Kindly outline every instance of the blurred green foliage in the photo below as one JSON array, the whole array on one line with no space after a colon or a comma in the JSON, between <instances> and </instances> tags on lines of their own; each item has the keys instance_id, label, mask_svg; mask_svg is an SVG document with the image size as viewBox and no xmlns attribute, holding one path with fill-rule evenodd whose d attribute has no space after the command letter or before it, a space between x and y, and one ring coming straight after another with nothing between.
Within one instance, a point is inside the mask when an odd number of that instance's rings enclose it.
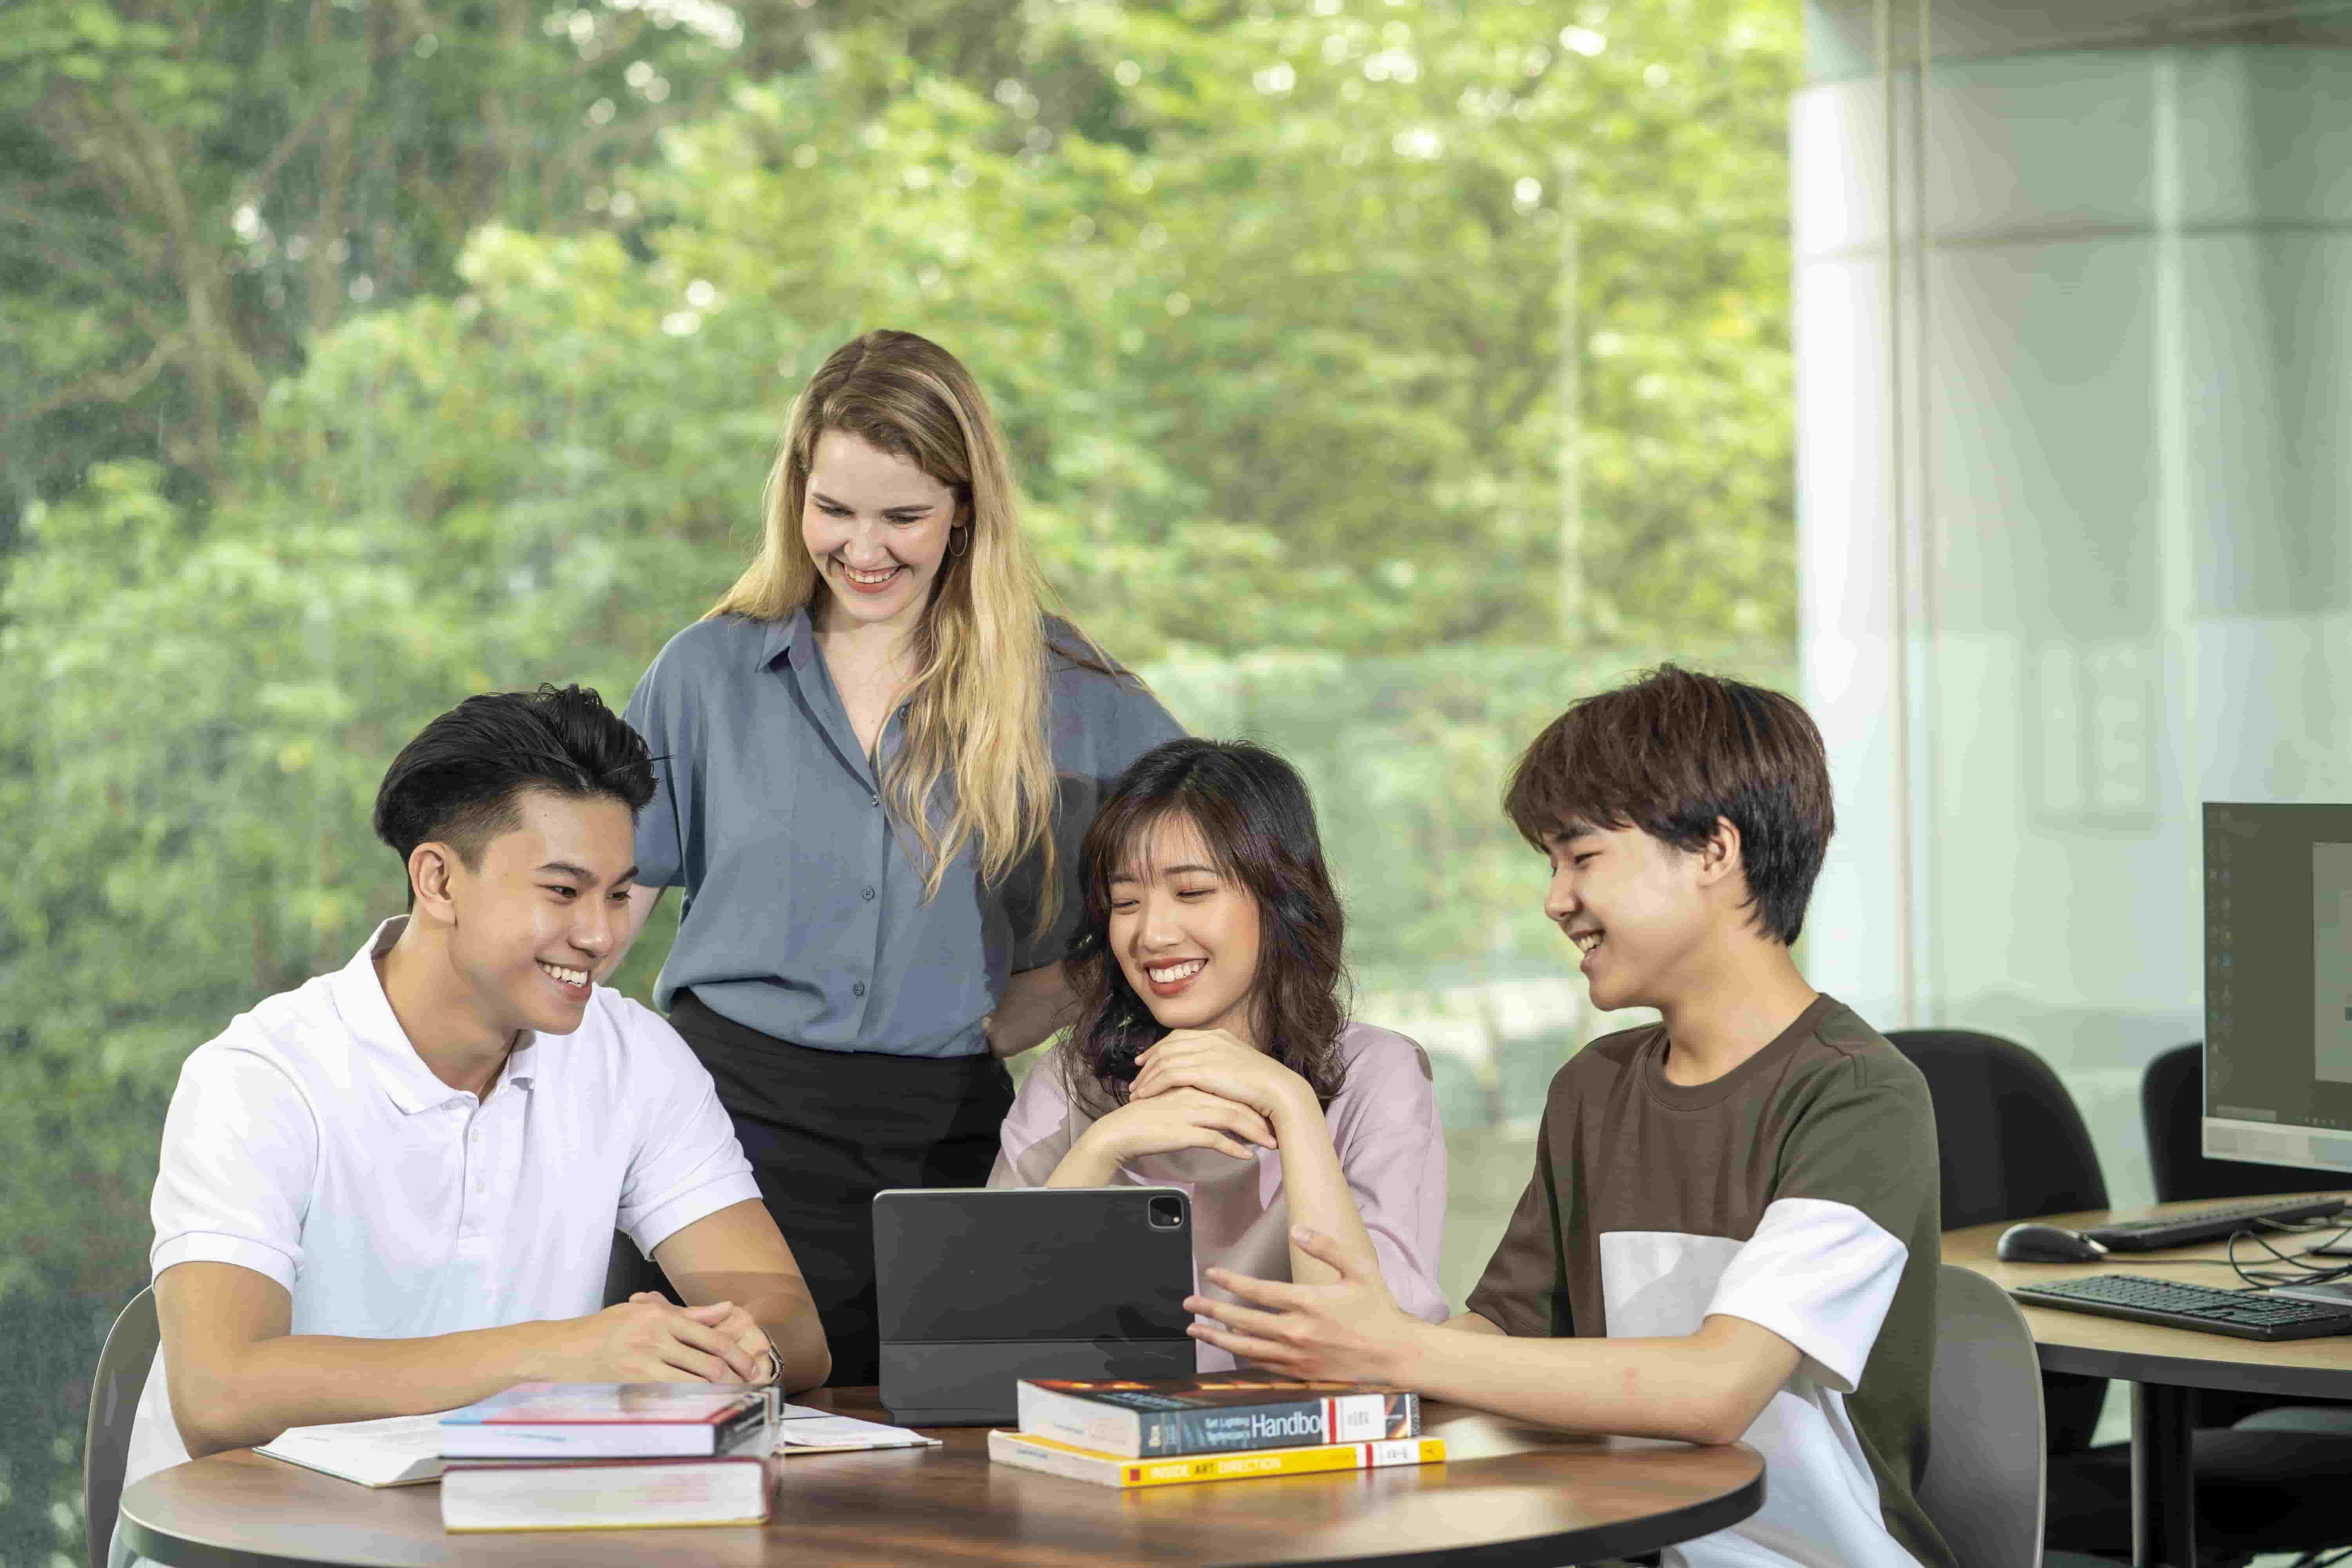
<instances>
[{"instance_id":1,"label":"blurred green foliage","mask_svg":"<svg viewBox=\"0 0 2352 1568\"><path fill-rule=\"evenodd\" d=\"M0 48L0 808L16 871L0 903L0 1306L34 1399L0 1439L0 1563L76 1551L79 1432L96 1330L141 1280L156 1131L181 1058L245 1005L341 961L400 900L399 868L366 829L383 765L421 722L472 690L580 679L620 701L661 641L707 605L745 560L783 398L843 337L877 324L925 331L966 358L1005 420L1042 563L1066 609L1204 732L1256 734L1298 759L1316 788L1351 910L1351 955L1368 990L1454 987L1556 967L1530 866L1493 805L1508 758L1570 697L1665 654L1785 681L1794 625L1784 128L1800 47L1796 12L1754 0L1455 4L1439 0L714 5L706 0L23 0ZM1574 1040L1532 1036L1445 1091L1451 1114L1492 1116ZM656 928L618 980L643 994L667 940Z\"/></svg>"}]
</instances>

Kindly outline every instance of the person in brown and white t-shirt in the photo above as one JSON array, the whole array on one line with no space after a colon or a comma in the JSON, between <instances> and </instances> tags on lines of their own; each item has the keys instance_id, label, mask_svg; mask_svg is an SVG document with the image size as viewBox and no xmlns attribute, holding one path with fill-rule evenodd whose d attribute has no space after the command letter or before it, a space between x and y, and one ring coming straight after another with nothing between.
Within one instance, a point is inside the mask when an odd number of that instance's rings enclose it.
<instances>
[{"instance_id":1,"label":"person in brown and white t-shirt","mask_svg":"<svg viewBox=\"0 0 2352 1568\"><path fill-rule=\"evenodd\" d=\"M1834 819L1821 737L1803 710L1784 695L1669 668L1574 705L1534 742L1513 773L1505 808L1553 868L1545 910L1577 946L1596 1007L1654 1006L1662 1022L1594 1041L1558 1073L1544 1107L1532 1179L1464 1314L1435 1326L1405 1316L1368 1272L1342 1268L1337 1284L1276 1284L1210 1269L1206 1277L1247 1304L1192 1298L1196 1334L1256 1365L1294 1374L1398 1383L1443 1398L1562 1428L1753 1445L1769 1465L1766 1501L1750 1520L1664 1554L1694 1568L1952 1568L1954 1558L1915 1496L1926 1460L1939 1221L1936 1132L1925 1083L1916 1070L1853 1011L1808 986L1790 956ZM1302 1249L1333 1258L1322 1237L1299 1236Z\"/></svg>"},{"instance_id":2,"label":"person in brown and white t-shirt","mask_svg":"<svg viewBox=\"0 0 2352 1568\"><path fill-rule=\"evenodd\" d=\"M1740 1436L1773 1458L1765 1510L1737 1532L1763 1552L1740 1552L1720 1538L1687 1549L1691 1563L1901 1564L1945 1560L1912 1492L1923 1456L1936 1316L1937 1159L1926 1089L1916 1070L1844 1005L1820 995L1771 1043L1717 1079L1686 1087L1667 1078L1667 1032L1658 1025L1610 1036L1584 1048L1553 1081L1539 1133L1537 1173L1466 1308L1515 1337L1689 1335L1711 1315L1728 1315L1773 1332L1800 1352L1796 1369Z\"/></svg>"}]
</instances>

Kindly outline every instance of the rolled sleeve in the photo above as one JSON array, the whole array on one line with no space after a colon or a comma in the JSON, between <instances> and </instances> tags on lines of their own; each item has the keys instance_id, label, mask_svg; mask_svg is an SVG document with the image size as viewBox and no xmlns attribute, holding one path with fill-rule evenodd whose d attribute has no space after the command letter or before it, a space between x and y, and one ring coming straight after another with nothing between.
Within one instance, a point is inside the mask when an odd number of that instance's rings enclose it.
<instances>
[{"instance_id":1,"label":"rolled sleeve","mask_svg":"<svg viewBox=\"0 0 2352 1568\"><path fill-rule=\"evenodd\" d=\"M1861 1210L1846 1204L1785 1197L1769 1205L1753 1236L1736 1254L1719 1281L1706 1312L1737 1317L1768 1329L1796 1347L1805 1360L1804 1373L1842 1394L1856 1388L1901 1278L1909 1249Z\"/></svg>"},{"instance_id":2,"label":"rolled sleeve","mask_svg":"<svg viewBox=\"0 0 2352 1568\"><path fill-rule=\"evenodd\" d=\"M616 1224L647 1257L665 1239L701 1218L761 1194L709 1074L667 1022L641 1007L631 1042L635 1087L648 1107L642 1137L624 1180Z\"/></svg>"},{"instance_id":3,"label":"rolled sleeve","mask_svg":"<svg viewBox=\"0 0 2352 1568\"><path fill-rule=\"evenodd\" d=\"M295 1082L280 1068L246 1050L215 1046L198 1049L186 1061L167 1114L151 1211L155 1233L151 1253L151 1275L188 1261L224 1262L261 1273L290 1292L303 1260L302 1230L318 1168L319 1135L315 1113Z\"/></svg>"},{"instance_id":4,"label":"rolled sleeve","mask_svg":"<svg viewBox=\"0 0 2352 1568\"><path fill-rule=\"evenodd\" d=\"M299 1252L290 1253L242 1237L213 1232L190 1232L155 1245L151 1253L151 1278L160 1277L169 1268L186 1262L215 1262L235 1265L266 1276L290 1294L295 1287Z\"/></svg>"}]
</instances>

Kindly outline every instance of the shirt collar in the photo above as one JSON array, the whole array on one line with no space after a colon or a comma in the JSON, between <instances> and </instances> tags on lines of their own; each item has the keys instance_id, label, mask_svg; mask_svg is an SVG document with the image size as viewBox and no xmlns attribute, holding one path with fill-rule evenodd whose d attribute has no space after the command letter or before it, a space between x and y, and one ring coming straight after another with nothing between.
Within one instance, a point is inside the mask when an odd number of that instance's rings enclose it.
<instances>
[{"instance_id":1,"label":"shirt collar","mask_svg":"<svg viewBox=\"0 0 2352 1568\"><path fill-rule=\"evenodd\" d=\"M760 668L771 668L781 658L789 657L796 663L803 662L814 647L813 624L807 608L804 605L784 618L768 622L759 647L757 662Z\"/></svg>"},{"instance_id":2,"label":"shirt collar","mask_svg":"<svg viewBox=\"0 0 2352 1568\"><path fill-rule=\"evenodd\" d=\"M412 1114L471 1097L441 1081L423 1062L394 1014L373 961L392 949L410 918L404 914L383 921L347 964L331 978L331 986L336 1010L356 1049L403 1114ZM499 1081L528 1089L532 1080L538 1035L529 1034L510 1055Z\"/></svg>"}]
</instances>

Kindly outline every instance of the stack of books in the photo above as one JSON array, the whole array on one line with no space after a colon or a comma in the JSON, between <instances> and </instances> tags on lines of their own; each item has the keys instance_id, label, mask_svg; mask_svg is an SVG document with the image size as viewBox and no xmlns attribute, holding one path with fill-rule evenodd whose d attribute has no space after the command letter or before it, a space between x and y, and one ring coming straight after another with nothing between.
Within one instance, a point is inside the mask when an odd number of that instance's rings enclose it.
<instances>
[{"instance_id":1,"label":"stack of books","mask_svg":"<svg viewBox=\"0 0 2352 1568\"><path fill-rule=\"evenodd\" d=\"M772 1445L777 1404L772 1391L698 1384L526 1384L441 1417L442 1510L446 1529L454 1531L528 1531L761 1523L769 1514L767 1457Z\"/></svg>"},{"instance_id":2,"label":"stack of books","mask_svg":"<svg viewBox=\"0 0 2352 1568\"><path fill-rule=\"evenodd\" d=\"M1421 1436L1419 1396L1409 1391L1267 1377L1243 1373L1154 1381L1024 1380L1016 1389L1020 1432L992 1431L988 1441L992 1461L1117 1488L1136 1488L1436 1462L1446 1458L1444 1440Z\"/></svg>"}]
</instances>

